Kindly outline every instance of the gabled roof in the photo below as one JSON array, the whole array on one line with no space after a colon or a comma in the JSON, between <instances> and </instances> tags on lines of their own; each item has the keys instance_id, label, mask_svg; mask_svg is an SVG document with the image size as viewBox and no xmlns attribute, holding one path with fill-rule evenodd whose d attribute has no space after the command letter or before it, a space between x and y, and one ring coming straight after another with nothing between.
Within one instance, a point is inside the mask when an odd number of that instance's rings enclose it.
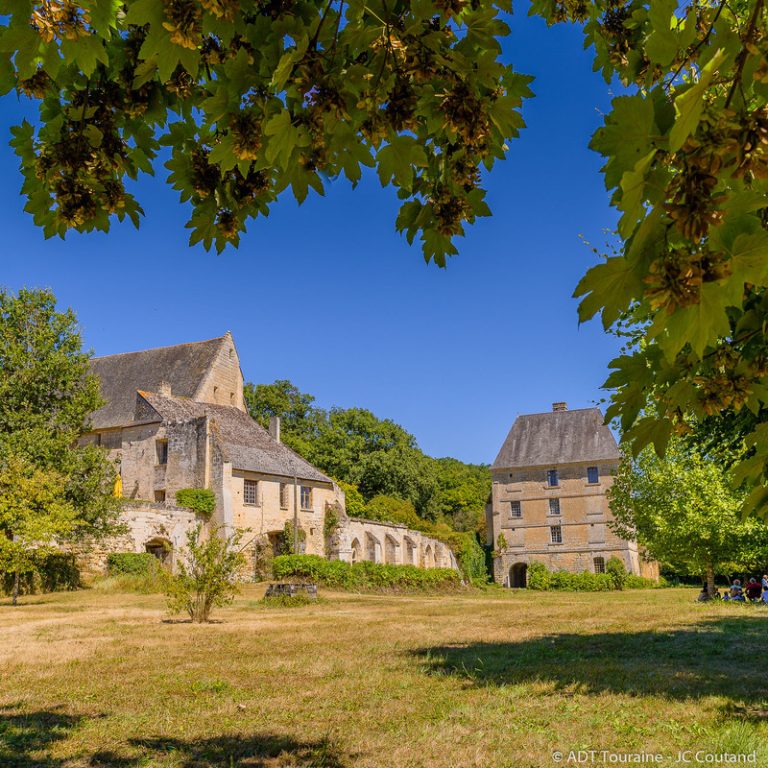
<instances>
[{"instance_id":1,"label":"gabled roof","mask_svg":"<svg viewBox=\"0 0 768 768\"><path fill-rule=\"evenodd\" d=\"M102 397L108 402L92 415L92 428L101 429L127 425L133 421L138 390L158 390L162 381L171 384L171 391L183 397L193 397L200 387L205 375L213 364L217 354L226 336L208 340L135 352L123 353L91 359L91 370L100 379Z\"/></svg>"},{"instance_id":2,"label":"gabled roof","mask_svg":"<svg viewBox=\"0 0 768 768\"><path fill-rule=\"evenodd\" d=\"M603 422L603 416L598 408L589 408L518 416L493 464L491 469L517 468L563 464L588 461L618 460L620 455L616 441L611 431Z\"/></svg>"},{"instance_id":3,"label":"gabled roof","mask_svg":"<svg viewBox=\"0 0 768 768\"><path fill-rule=\"evenodd\" d=\"M203 403L183 398L140 391L139 396L154 409L163 421L174 422L207 416L212 420L226 458L236 470L249 471L288 477L296 476L301 479L329 483L333 481L314 467L284 444L276 440L246 413L235 407Z\"/></svg>"}]
</instances>

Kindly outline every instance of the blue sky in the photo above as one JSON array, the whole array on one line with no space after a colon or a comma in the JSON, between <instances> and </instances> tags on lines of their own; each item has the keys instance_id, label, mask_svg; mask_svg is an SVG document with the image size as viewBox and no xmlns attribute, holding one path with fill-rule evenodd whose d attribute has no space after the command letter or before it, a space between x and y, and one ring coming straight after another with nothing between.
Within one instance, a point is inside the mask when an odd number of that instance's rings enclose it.
<instances>
[{"instance_id":1,"label":"blue sky","mask_svg":"<svg viewBox=\"0 0 768 768\"><path fill-rule=\"evenodd\" d=\"M364 406L407 427L427 453L479 462L492 462L516 414L549 410L553 401L566 400L570 407L587 407L600 397L607 364L618 348L618 341L604 334L598 322L579 327L572 289L596 257L578 236L601 246L615 221L599 170L601 159L586 147L612 96L592 65L578 29L561 26L548 29L521 4L511 20L512 34L504 43L504 57L519 71L535 75L535 97L523 107L527 128L486 180L493 216L471 227L445 271L424 263L419 249L394 232L397 197L370 175L354 192L343 179L300 207L286 195L267 219L251 223L238 251L228 249L220 256L187 246L186 210L164 182L165 168L137 189L147 216L138 232L130 224L116 225L109 235L69 235L65 241L44 239L23 210L17 164L5 137L27 108L12 95L0 100L0 224L3 237L0 282L5 288L51 286L62 304L72 306L79 316L87 346L99 355L214 337L231 329L239 348L245 379L260 383L286 377L317 398L319 406Z\"/></svg>"}]
</instances>

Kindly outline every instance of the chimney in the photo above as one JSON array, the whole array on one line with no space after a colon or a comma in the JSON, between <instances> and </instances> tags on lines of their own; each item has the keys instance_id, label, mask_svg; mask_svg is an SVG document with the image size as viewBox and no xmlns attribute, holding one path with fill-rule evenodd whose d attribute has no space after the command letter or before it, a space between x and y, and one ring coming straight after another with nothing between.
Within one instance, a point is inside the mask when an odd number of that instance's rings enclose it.
<instances>
[{"instance_id":1,"label":"chimney","mask_svg":"<svg viewBox=\"0 0 768 768\"><path fill-rule=\"evenodd\" d=\"M269 423L269 432L270 436L278 442L280 442L280 417L275 416L271 416Z\"/></svg>"},{"instance_id":2,"label":"chimney","mask_svg":"<svg viewBox=\"0 0 768 768\"><path fill-rule=\"evenodd\" d=\"M567 411L567 402L556 402L552 404L552 412L558 412Z\"/></svg>"},{"instance_id":3,"label":"chimney","mask_svg":"<svg viewBox=\"0 0 768 768\"><path fill-rule=\"evenodd\" d=\"M162 380L160 383L158 389L158 394L168 397L172 397L172 393L171 384L167 381Z\"/></svg>"}]
</instances>

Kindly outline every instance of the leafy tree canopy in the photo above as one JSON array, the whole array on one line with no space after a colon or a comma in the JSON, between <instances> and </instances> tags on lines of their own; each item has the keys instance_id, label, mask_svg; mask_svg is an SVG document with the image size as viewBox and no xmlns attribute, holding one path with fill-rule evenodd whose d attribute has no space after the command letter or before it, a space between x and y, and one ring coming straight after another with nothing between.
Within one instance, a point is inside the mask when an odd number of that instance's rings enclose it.
<instances>
[{"instance_id":1,"label":"leafy tree canopy","mask_svg":"<svg viewBox=\"0 0 768 768\"><path fill-rule=\"evenodd\" d=\"M712 594L715 574L726 573L763 566L768 558L768 525L753 518L742 520L739 513L744 494L734 490L730 479L720 462L706 458L692 445L676 438L669 446L664 460L649 448L642 451L636 459L625 458L609 495L615 521L609 524L616 534L626 539L636 538L650 556L682 573L706 576Z\"/></svg>"},{"instance_id":2,"label":"leafy tree canopy","mask_svg":"<svg viewBox=\"0 0 768 768\"><path fill-rule=\"evenodd\" d=\"M192 207L190 241L222 250L228 242L236 245L248 219L269 213L270 207L288 187L299 202L342 174L355 186L365 167L375 168L382 185L394 185L403 204L395 226L411 241L420 234L425 257L443 264L445 255L457 252L451 238L463 233L465 223L490 214L480 182L480 167L490 169L523 125L519 110L531 80L499 61L501 38L510 32L498 14L512 9L509 0L369 0L261 0L245 3L219 0L0 0L0 94L13 90L39 101L40 123L16 126L13 143L21 162L28 211L49 237L69 231L108 230L112 216L138 223L143 211L124 182L150 172L161 147L170 148L169 182Z\"/></svg>"},{"instance_id":3,"label":"leafy tree canopy","mask_svg":"<svg viewBox=\"0 0 768 768\"><path fill-rule=\"evenodd\" d=\"M102 449L94 445L80 446L77 439L87 430L90 414L102 405L98 382L88 371L89 355L84 351L75 316L71 310L57 312L54 294L46 290L22 290L16 295L0 290L0 469L13 466L15 472L40 470L58 478L61 503L76 508L78 517L77 530L83 533L99 534L109 530L115 518L117 503L111 494L115 471Z\"/></svg>"}]
</instances>

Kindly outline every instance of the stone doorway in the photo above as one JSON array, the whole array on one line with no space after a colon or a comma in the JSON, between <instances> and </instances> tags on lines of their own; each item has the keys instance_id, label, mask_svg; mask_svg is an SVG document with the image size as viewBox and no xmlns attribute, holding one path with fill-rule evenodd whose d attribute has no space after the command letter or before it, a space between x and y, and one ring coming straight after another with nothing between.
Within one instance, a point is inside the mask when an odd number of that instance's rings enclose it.
<instances>
[{"instance_id":1,"label":"stone doorway","mask_svg":"<svg viewBox=\"0 0 768 768\"><path fill-rule=\"evenodd\" d=\"M146 542L145 547L145 551L155 557L164 565L170 566L172 557L172 546L171 542L164 538L160 537L156 537Z\"/></svg>"},{"instance_id":2,"label":"stone doorway","mask_svg":"<svg viewBox=\"0 0 768 768\"><path fill-rule=\"evenodd\" d=\"M516 563L510 568L509 579L509 584L510 588L527 588L527 563Z\"/></svg>"}]
</instances>

